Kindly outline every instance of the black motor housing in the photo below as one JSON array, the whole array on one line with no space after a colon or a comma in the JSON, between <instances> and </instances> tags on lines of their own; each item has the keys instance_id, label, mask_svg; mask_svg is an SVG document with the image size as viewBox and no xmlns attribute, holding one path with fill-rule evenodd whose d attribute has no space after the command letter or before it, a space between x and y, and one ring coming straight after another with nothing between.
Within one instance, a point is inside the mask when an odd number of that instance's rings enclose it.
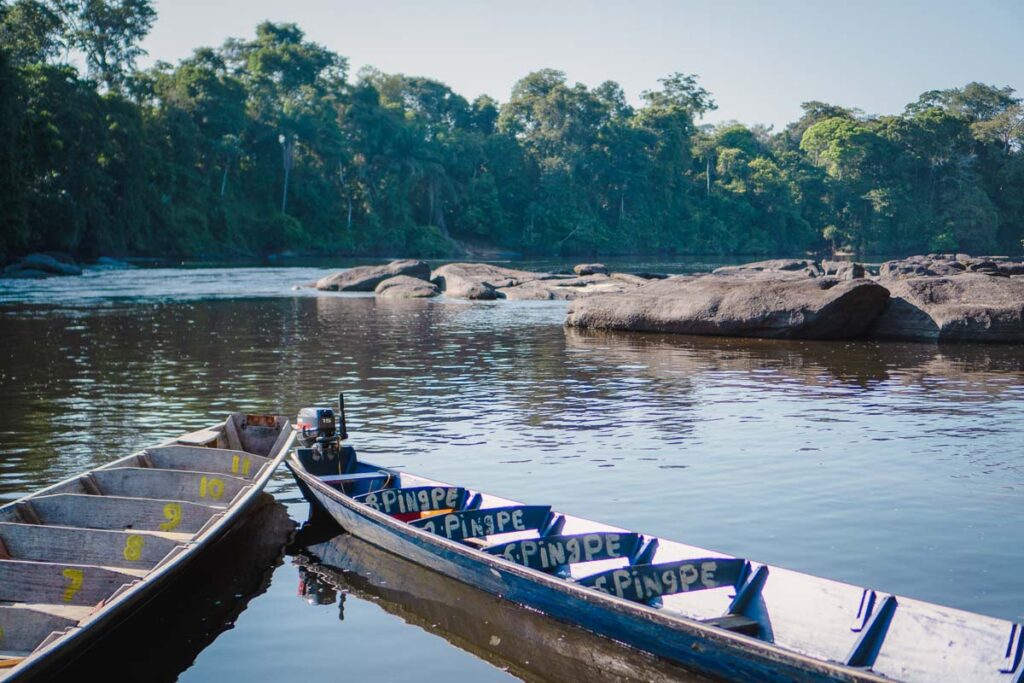
<instances>
[{"instance_id":1,"label":"black motor housing","mask_svg":"<svg viewBox=\"0 0 1024 683\"><path fill-rule=\"evenodd\" d=\"M336 430L336 419L333 409L320 407L308 407L300 410L296 423L299 444L304 447L312 447L318 442L322 444L335 440Z\"/></svg>"},{"instance_id":2,"label":"black motor housing","mask_svg":"<svg viewBox=\"0 0 1024 683\"><path fill-rule=\"evenodd\" d=\"M348 438L343 395L339 395L339 413L337 417L333 409L325 407L309 407L301 409L298 414L295 426L298 441L300 445L296 453L304 467L314 475L335 474L348 473L356 464L354 449L343 445L343 441Z\"/></svg>"}]
</instances>

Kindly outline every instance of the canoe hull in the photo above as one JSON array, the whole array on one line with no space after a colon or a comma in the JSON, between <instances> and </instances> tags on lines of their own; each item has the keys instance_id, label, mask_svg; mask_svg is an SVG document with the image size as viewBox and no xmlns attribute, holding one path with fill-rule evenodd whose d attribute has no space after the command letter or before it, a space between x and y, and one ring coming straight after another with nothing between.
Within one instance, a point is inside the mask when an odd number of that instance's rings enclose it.
<instances>
[{"instance_id":1,"label":"canoe hull","mask_svg":"<svg viewBox=\"0 0 1024 683\"><path fill-rule=\"evenodd\" d=\"M835 666L779 649L767 643L710 627L694 621L658 614L648 609L553 578L539 577L535 573L505 563L392 519L357 503L314 478L290 462L286 462L307 499L331 516L343 529L372 544L444 575L508 600L537 610L551 617L678 663L699 673L737 681L880 681L887 680L870 672Z\"/></svg>"},{"instance_id":2,"label":"canoe hull","mask_svg":"<svg viewBox=\"0 0 1024 683\"><path fill-rule=\"evenodd\" d=\"M252 422L252 434L239 427L240 413L229 417L224 423L158 444L142 452L157 452L168 447L191 447L186 439L197 434L208 442L212 459L224 446L229 457L238 455L237 468L247 467L250 461L264 462L245 483L244 489L234 494L222 484L218 492L211 488L206 491L213 498L230 497L230 501L187 540L177 539L175 548L152 567L147 574L104 599L92 613L60 635L40 645L14 667L0 670L0 681L10 683L50 677L106 632L108 627L131 614L160 593L197 557L211 545L230 533L238 522L248 514L274 472L289 450L295 437L288 419L268 416L243 416ZM78 475L1 507L0 511L9 512L42 496L82 492L77 489L84 477L97 477L126 470L154 473L158 468L136 468L139 454L132 454L82 475ZM222 482L230 478L215 468L209 473L181 469L177 472L184 476L196 474L212 482ZM52 525L56 528L71 529L87 534L97 529ZM96 491L93 495L83 496L83 500L102 500L103 495ZM180 515L189 501L180 501ZM112 528L99 533L113 533ZM136 533L145 533L141 526ZM64 564L79 564L68 560ZM41 524L42 529L51 525Z\"/></svg>"}]
</instances>

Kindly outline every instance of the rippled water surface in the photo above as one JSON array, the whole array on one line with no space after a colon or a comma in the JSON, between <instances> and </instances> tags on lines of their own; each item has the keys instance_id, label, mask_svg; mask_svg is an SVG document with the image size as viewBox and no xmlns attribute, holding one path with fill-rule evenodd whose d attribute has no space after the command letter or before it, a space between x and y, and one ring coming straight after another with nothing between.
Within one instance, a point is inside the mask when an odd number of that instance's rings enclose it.
<instances>
[{"instance_id":1,"label":"rippled water surface","mask_svg":"<svg viewBox=\"0 0 1024 683\"><path fill-rule=\"evenodd\" d=\"M315 268L119 270L31 283L0 282L0 501L6 501L160 439L213 422L230 410L294 412L346 391L353 443L365 458L514 498L766 562L1006 618L1024 620L1024 349L1019 348L865 343L802 343L573 332L563 328L564 302L393 301L289 289L326 272ZM240 614L197 616L198 631L234 626L213 640L178 634L197 651L161 671L162 678L201 680L220 678L264 680L339 673L402 681L449 675L484 681L524 675L393 609L381 598L354 589L341 612L296 595L301 573L290 555L279 564L262 554L269 583L253 581ZM283 471L270 488L294 519L304 521L306 505Z\"/></svg>"}]
</instances>

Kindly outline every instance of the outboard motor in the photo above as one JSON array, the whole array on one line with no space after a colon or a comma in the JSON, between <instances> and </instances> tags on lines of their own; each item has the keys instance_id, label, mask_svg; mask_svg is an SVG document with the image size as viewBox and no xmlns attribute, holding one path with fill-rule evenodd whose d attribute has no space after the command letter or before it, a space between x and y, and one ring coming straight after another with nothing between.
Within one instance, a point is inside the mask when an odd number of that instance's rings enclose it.
<instances>
[{"instance_id":1,"label":"outboard motor","mask_svg":"<svg viewBox=\"0 0 1024 683\"><path fill-rule=\"evenodd\" d=\"M337 417L333 409L322 407L308 407L300 410L297 417L295 427L299 444L297 455L307 470L316 475L350 472L355 464L355 455L353 449L343 445L343 441L348 438L343 394L339 394L339 411Z\"/></svg>"}]
</instances>

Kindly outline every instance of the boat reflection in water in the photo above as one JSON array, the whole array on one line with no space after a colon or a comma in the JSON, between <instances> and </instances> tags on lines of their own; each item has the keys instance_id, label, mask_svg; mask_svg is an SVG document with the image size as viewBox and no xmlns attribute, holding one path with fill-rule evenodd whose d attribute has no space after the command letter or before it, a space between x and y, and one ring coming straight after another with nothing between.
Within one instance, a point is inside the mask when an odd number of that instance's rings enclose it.
<instances>
[{"instance_id":1,"label":"boat reflection in water","mask_svg":"<svg viewBox=\"0 0 1024 683\"><path fill-rule=\"evenodd\" d=\"M621 644L552 619L412 563L344 532L339 535L337 526L325 522L308 524L297 534L293 560L300 570L299 596L311 605L337 606L340 620L344 621L346 593L372 602L406 622L439 636L459 648L525 681L708 681L690 671Z\"/></svg>"},{"instance_id":2,"label":"boat reflection in water","mask_svg":"<svg viewBox=\"0 0 1024 683\"><path fill-rule=\"evenodd\" d=\"M59 672L61 680L106 680L175 681L219 635L232 628L250 601L266 592L275 568L283 564L284 552L296 528L285 507L268 494L261 494L250 513L192 564L164 590L137 612L119 623L79 657Z\"/></svg>"}]
</instances>

